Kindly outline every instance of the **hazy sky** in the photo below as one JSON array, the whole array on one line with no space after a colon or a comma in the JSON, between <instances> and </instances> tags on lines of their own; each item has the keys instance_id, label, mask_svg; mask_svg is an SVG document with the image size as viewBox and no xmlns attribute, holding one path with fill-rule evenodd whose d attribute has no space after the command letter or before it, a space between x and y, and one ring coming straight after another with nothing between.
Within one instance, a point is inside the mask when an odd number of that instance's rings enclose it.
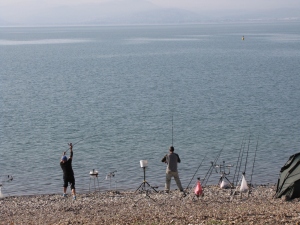
<instances>
[{"instance_id":1,"label":"hazy sky","mask_svg":"<svg viewBox=\"0 0 300 225\"><path fill-rule=\"evenodd\" d=\"M173 7L185 9L196 10L204 10L202 9L211 10L220 10L233 9L231 10L240 9L270 9L286 7L300 8L300 0L253 0L249 1L237 0L136 0L142 2L149 2L155 4L159 6L168 7ZM12 6L17 7L26 5L29 8L33 9L37 7L48 6L71 5L86 3L94 3L117 2L126 2L132 0L0 0L0 6Z\"/></svg>"},{"instance_id":2,"label":"hazy sky","mask_svg":"<svg viewBox=\"0 0 300 225\"><path fill-rule=\"evenodd\" d=\"M92 16L108 16L109 13L112 18L122 14L134 12L140 10L144 11L148 9L169 8L174 8L192 11L196 13L206 13L210 16L215 15L219 16L225 13L234 11L239 13L241 15L245 15L251 11L250 13L282 9L284 8L285 12L285 16L291 14L291 17L295 16L295 10L300 12L300 0L252 0L248 1L238 0L0 0L0 21L14 22L17 23L23 21L38 21L47 18L52 21L56 20L56 23L61 18L72 18L79 21L82 20L93 20ZM98 4L90 6L89 3ZM293 13L288 13L293 10Z\"/></svg>"}]
</instances>

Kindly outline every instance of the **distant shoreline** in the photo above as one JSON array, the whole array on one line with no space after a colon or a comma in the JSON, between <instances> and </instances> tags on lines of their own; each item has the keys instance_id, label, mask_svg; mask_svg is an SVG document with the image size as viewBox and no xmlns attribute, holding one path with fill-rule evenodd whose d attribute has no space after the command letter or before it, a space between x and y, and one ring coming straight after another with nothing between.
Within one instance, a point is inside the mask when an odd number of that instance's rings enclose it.
<instances>
[{"instance_id":1,"label":"distant shoreline","mask_svg":"<svg viewBox=\"0 0 300 225\"><path fill-rule=\"evenodd\" d=\"M196 25L201 25L224 24L269 24L281 22L284 23L298 23L300 22L300 18L284 18L280 19L271 19L267 20L263 19L255 19L235 21L231 20L209 21L196 22L176 23L131 23L127 24L121 23L116 23L108 24L110 23L104 24L106 23L100 24L84 24L80 23L76 24L21 24L0 24L0 28L45 28L50 27L48 28L55 27L120 27L124 27L153 26L173 26Z\"/></svg>"}]
</instances>

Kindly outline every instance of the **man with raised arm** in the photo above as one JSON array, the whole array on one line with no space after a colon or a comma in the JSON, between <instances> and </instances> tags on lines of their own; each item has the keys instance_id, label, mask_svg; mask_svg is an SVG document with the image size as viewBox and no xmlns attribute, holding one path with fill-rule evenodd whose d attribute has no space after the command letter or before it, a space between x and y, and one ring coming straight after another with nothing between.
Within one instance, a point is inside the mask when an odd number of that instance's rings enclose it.
<instances>
[{"instance_id":1,"label":"man with raised arm","mask_svg":"<svg viewBox=\"0 0 300 225\"><path fill-rule=\"evenodd\" d=\"M76 200L75 183L74 173L72 167L73 152L72 147L73 147L71 142L69 145L70 149L70 156L68 159L66 155L65 156L66 152L63 152L63 156L61 158L60 165L63 171L63 182L64 180L63 188L63 196L65 197L67 196L66 191L67 191L68 183L70 183L70 187L72 192L73 198L73 200Z\"/></svg>"}]
</instances>

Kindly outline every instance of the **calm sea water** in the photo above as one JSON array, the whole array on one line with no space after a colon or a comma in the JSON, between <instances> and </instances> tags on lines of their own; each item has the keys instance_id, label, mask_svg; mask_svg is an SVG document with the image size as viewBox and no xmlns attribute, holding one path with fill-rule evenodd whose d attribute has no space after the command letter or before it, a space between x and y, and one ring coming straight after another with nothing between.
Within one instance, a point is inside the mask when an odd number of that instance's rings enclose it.
<instances>
[{"instance_id":1,"label":"calm sea water","mask_svg":"<svg viewBox=\"0 0 300 225\"><path fill-rule=\"evenodd\" d=\"M59 163L62 152L67 150L69 141L75 143L73 167L75 174L77 192L88 192L90 183L89 170L98 169L100 186L101 191L115 188L115 180L119 190L136 190L143 181L143 172L138 161L149 160L145 178L152 185L163 189L165 177L165 165L160 161L172 143L182 160L179 170L183 186L187 186L195 173L192 185L198 176L203 177L222 148L222 152L218 162L232 165L228 179L233 179L240 150L243 144L244 154L240 171L246 171L246 179L258 184L276 183L280 169L290 156L299 151L300 138L300 75L300 23L280 23L214 24L170 26L68 27L0 28L0 174L3 185L2 190L3 195L26 195L62 192L62 173ZM215 170L208 183L217 185L220 175ZM111 184L105 178L108 173L117 170ZM6 183L4 175L13 175L14 181ZM203 163L195 175L197 169L205 156ZM176 187L172 180L172 189Z\"/></svg>"}]
</instances>

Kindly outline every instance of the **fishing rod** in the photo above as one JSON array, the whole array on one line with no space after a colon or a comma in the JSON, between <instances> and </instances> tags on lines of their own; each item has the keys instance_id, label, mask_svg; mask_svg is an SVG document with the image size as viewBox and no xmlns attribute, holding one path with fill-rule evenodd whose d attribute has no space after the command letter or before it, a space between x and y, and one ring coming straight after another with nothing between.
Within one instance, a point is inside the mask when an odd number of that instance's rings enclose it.
<instances>
[{"instance_id":1,"label":"fishing rod","mask_svg":"<svg viewBox=\"0 0 300 225\"><path fill-rule=\"evenodd\" d=\"M241 146L238 157L237 161L234 175L233 180L232 184L233 183L234 185L235 181L237 168L240 160L240 155L243 147L243 143L245 138L245 136L244 134L242 141Z\"/></svg>"},{"instance_id":2,"label":"fishing rod","mask_svg":"<svg viewBox=\"0 0 300 225\"><path fill-rule=\"evenodd\" d=\"M209 178L213 170L213 168L218 160L223 150L226 143L227 142L225 142L222 149L220 151L214 161L215 162L211 162L211 166L205 176L202 181L203 185L204 187L208 181Z\"/></svg>"},{"instance_id":3,"label":"fishing rod","mask_svg":"<svg viewBox=\"0 0 300 225\"><path fill-rule=\"evenodd\" d=\"M224 144L223 148L222 148L213 162L211 162L211 166L205 176L202 181L204 186L205 185L206 185L207 181L209 178L213 170L213 166L214 167L216 163L219 158L219 155L220 157L222 151L223 151L224 146L226 145ZM204 183L205 180L205 184Z\"/></svg>"},{"instance_id":4,"label":"fishing rod","mask_svg":"<svg viewBox=\"0 0 300 225\"><path fill-rule=\"evenodd\" d=\"M236 186L238 186L238 184L242 184L242 180L245 175L246 171L248 156L250 145L250 141L251 133L249 136L248 147L247 151L246 160L245 164L244 171L242 174L242 176L240 182L239 182L237 178L237 181ZM244 152L244 147L243 149L241 158L240 167L239 165L239 170L238 174L240 173L240 169L242 165L242 161ZM232 200L235 193L237 189L232 193L231 191L231 196L232 194L231 200ZM249 195L249 190L248 192L248 197ZM245 148L245 145L244 146Z\"/></svg>"},{"instance_id":5,"label":"fishing rod","mask_svg":"<svg viewBox=\"0 0 300 225\"><path fill-rule=\"evenodd\" d=\"M256 148L254 158L252 169L250 180L250 184L252 187L252 177L254 169L254 165L255 163L256 157L258 146L259 135L258 134Z\"/></svg>"},{"instance_id":6,"label":"fishing rod","mask_svg":"<svg viewBox=\"0 0 300 225\"><path fill-rule=\"evenodd\" d=\"M172 111L172 147L173 145L173 109Z\"/></svg>"},{"instance_id":7,"label":"fishing rod","mask_svg":"<svg viewBox=\"0 0 300 225\"><path fill-rule=\"evenodd\" d=\"M246 160L243 174L247 173L246 172L246 168L248 159L248 155L250 146L250 140L251 134L249 135L248 148L246 154Z\"/></svg>"},{"instance_id":8,"label":"fishing rod","mask_svg":"<svg viewBox=\"0 0 300 225\"><path fill-rule=\"evenodd\" d=\"M172 134L171 138L172 142L171 141L172 145L173 146L174 146L173 143L173 139L174 141L173 137L174 125L174 99L172 96L172 107L173 109L170 111L172 111L171 124L171 130ZM173 84L172 85L173 87ZM173 88L172 89L173 91Z\"/></svg>"},{"instance_id":9,"label":"fishing rod","mask_svg":"<svg viewBox=\"0 0 300 225\"><path fill-rule=\"evenodd\" d=\"M240 160L238 172L237 174L241 173L240 172L240 170L242 165L244 150L245 146L245 142L243 145L242 154ZM237 186L238 183L238 179L237 177L236 184Z\"/></svg>"},{"instance_id":10,"label":"fishing rod","mask_svg":"<svg viewBox=\"0 0 300 225\"><path fill-rule=\"evenodd\" d=\"M197 169L189 183L187 187L186 186L186 190L187 190L193 179L196 174L201 166L203 162L206 157L206 154L203 159Z\"/></svg>"},{"instance_id":11,"label":"fishing rod","mask_svg":"<svg viewBox=\"0 0 300 225\"><path fill-rule=\"evenodd\" d=\"M91 136L84 138L80 139L80 140L73 144L72 143L68 143L69 146L73 146L83 141L84 140L88 139L86 138L91 138L97 136L98 136L98 134L96 135ZM71 148L69 148L64 152L67 153L67 151Z\"/></svg>"}]
</instances>

